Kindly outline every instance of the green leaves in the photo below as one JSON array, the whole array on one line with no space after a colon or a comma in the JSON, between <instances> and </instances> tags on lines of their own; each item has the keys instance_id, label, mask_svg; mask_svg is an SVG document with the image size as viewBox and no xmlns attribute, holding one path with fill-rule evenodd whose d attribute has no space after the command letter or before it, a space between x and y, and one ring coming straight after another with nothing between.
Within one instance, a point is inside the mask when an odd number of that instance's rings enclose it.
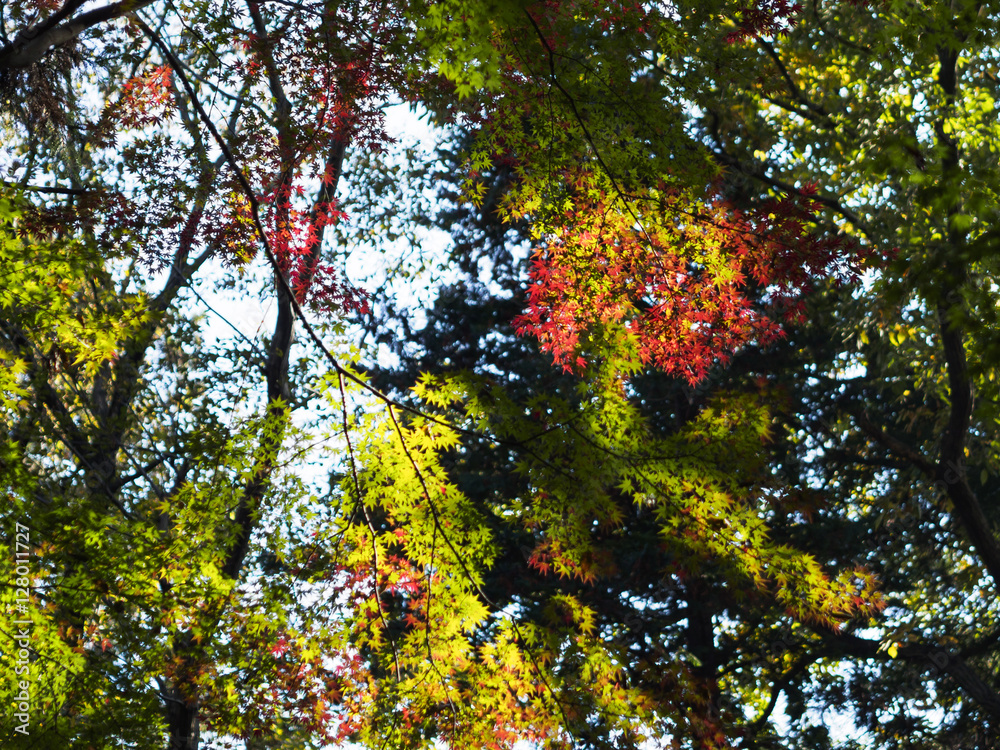
<instances>
[{"instance_id":1,"label":"green leaves","mask_svg":"<svg viewBox=\"0 0 1000 750\"><path fill-rule=\"evenodd\" d=\"M658 535L670 571L683 580L711 567L742 595L769 598L796 618L835 628L844 620L877 612L882 606L872 575L860 570L829 575L811 555L771 540L755 503L768 481L755 457L770 431L770 418L762 403L752 396L720 396L681 432L659 438L626 396L612 363L591 370L572 401L542 393L520 403L495 382L466 375L420 377L412 406L359 420L350 427L352 472L340 484L347 498L344 565L350 576L353 617L345 627L353 644L372 659L372 696L386 690L403 706L403 725L414 730L433 718L438 733L461 747L482 730L480 706L494 706L497 738L557 737L580 729L584 717L566 707L587 704L614 730L647 737L677 717L623 673L629 659L609 636L608 623L585 599L621 575L618 548L634 515L646 516ZM461 471L467 452L484 449L514 453L523 494L482 496L477 503L458 488L445 465ZM542 590L508 594L496 588L494 566L509 566L509 539L520 538L520 555ZM420 747L417 736L400 735L391 713L374 718L371 737ZM678 690L683 691L685 666L678 662ZM349 702L359 712L364 702Z\"/></svg>"},{"instance_id":2,"label":"green leaves","mask_svg":"<svg viewBox=\"0 0 1000 750\"><path fill-rule=\"evenodd\" d=\"M425 49L427 57L423 64L454 84L457 95L462 98L499 86L502 68L504 64L503 56L496 42L506 29L523 23L524 3L520 0L491 0L469 3L458 0L444 0L440 2L416 2L409 12L417 27L417 39Z\"/></svg>"},{"instance_id":3,"label":"green leaves","mask_svg":"<svg viewBox=\"0 0 1000 750\"><path fill-rule=\"evenodd\" d=\"M0 262L5 282L0 295L0 308L7 319L25 328L38 338L41 348L38 355L72 368L79 368L85 377L93 377L102 366L115 359L121 342L131 336L148 321L144 299L137 295L121 297L109 292L95 294L91 281L94 274L101 274L100 259L93 249L74 241L62 242L34 236L27 230L14 201L3 197L0 201L0 214L4 221L0 238ZM23 369L23 363L13 367Z\"/></svg>"},{"instance_id":4,"label":"green leaves","mask_svg":"<svg viewBox=\"0 0 1000 750\"><path fill-rule=\"evenodd\" d=\"M192 726L224 745L303 747L342 741L374 747L640 747L656 742L706 748L811 721L807 703L823 708L857 693L833 658L873 659L903 699L923 634L958 633L955 654L976 654L949 674L993 675L995 651L984 639L995 626L978 553L996 521L998 391L996 73L989 8L828 3L799 10L784 2L692 4L467 2L207 2L152 3L76 48L52 48L28 93L9 94L2 127L11 145L7 176L32 190L0 202L0 393L5 520L30 523L38 584L31 598L40 727L80 747L131 743L192 749ZM391 314L390 294L357 295L346 274L382 267L400 239L447 285L428 314ZM383 126L388 102L423 106L455 141L450 161L393 145ZM460 240L444 253L424 240L438 194L466 203L439 221ZM38 32L51 8L38 2L5 21L4 38ZM401 355L398 373L378 372L386 350L356 350L357 313L375 344ZM971 497L984 513L975 542L960 532ZM865 705L872 733L890 726ZM550 368L538 342L566 369ZM791 721L768 718L782 704Z\"/></svg>"}]
</instances>

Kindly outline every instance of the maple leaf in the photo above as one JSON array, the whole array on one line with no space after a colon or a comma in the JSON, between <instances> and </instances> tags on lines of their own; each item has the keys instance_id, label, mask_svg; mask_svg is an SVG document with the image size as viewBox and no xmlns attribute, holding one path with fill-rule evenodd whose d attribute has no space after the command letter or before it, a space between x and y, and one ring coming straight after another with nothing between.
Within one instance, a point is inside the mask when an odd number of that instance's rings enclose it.
<instances>
[{"instance_id":1,"label":"maple leaf","mask_svg":"<svg viewBox=\"0 0 1000 750\"><path fill-rule=\"evenodd\" d=\"M751 213L733 210L722 200L703 205L693 220L685 197L665 195L627 205L590 187L567 215L565 223L552 232L549 243L537 249L532 262L527 311L514 321L518 333L535 335L563 370L580 372L587 362L580 341L598 341L602 329L622 329L635 337L639 359L696 384L717 363L726 363L738 349L751 344L764 347L782 337L781 320L793 320L801 313L803 297L826 279L851 280L866 257L841 240L816 238L806 230L815 207L809 198L813 188L806 186L802 198L770 201Z\"/></svg>"},{"instance_id":2,"label":"maple leaf","mask_svg":"<svg viewBox=\"0 0 1000 750\"><path fill-rule=\"evenodd\" d=\"M281 636L270 649L270 653L277 658L281 657L289 650L290 644L285 636Z\"/></svg>"}]
</instances>

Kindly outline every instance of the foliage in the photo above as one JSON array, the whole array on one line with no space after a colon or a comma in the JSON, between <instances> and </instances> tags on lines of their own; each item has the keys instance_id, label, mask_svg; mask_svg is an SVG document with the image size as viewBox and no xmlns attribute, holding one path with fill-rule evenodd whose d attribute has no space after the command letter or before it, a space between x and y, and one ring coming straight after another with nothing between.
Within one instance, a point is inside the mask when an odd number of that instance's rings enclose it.
<instances>
[{"instance_id":1,"label":"foliage","mask_svg":"<svg viewBox=\"0 0 1000 750\"><path fill-rule=\"evenodd\" d=\"M656 632L674 649L695 646L712 684L750 716L742 742L750 746L830 747L834 742L827 725L833 712L848 714L864 747L993 747L996 734L996 518L992 461L995 290L990 282L995 158L991 32L995 22L988 8L923 11L911 7L814 4L787 37L771 39L730 33L725 9L701 4L667 32L703 41L697 54L664 54L657 67L668 96L688 100L693 132L723 171L717 190L740 209L777 199L799 200L808 185L820 209L810 232L830 238L852 236L863 254L895 258L883 273L869 273L863 288L824 289L807 300L806 315L767 348L753 341L694 388L683 388L646 370L633 375L628 394L661 431L676 430L702 411L719 388L765 393L777 419L764 449L779 491L766 493L771 534L813 552L834 567L864 562L877 572L889 607L876 619L854 622L839 633L790 623L756 601L734 604L712 571L697 578L704 630L671 628L643 611L623 616L604 598L609 620L657 623L635 638L637 652L650 649L645 632ZM518 289L516 276L483 284L476 276L440 293L425 330L414 335L423 367L440 367L441 354L531 392L550 387L553 380L522 361L531 353L513 343L499 347L492 332L460 335L455 320L489 320L512 305L492 288ZM633 321L647 312L613 270L583 277L584 303L553 293L551 303L571 312L542 333L544 343L571 342L578 321L597 322L608 303L624 301L609 290L628 289ZM476 218L462 224L461 252L495 253L496 235ZM608 257L615 243L578 247L557 234L555 253ZM683 606L683 592L663 592L647 582L662 607ZM781 696L792 725L782 731L769 723ZM588 268L554 264L558 284ZM507 467L480 457L499 483ZM533 287L534 300L544 300L545 286ZM385 382L400 383L407 365ZM504 175L502 165L485 182Z\"/></svg>"},{"instance_id":2,"label":"foliage","mask_svg":"<svg viewBox=\"0 0 1000 750\"><path fill-rule=\"evenodd\" d=\"M997 719L994 585L1000 573L993 498L993 236L992 83L963 89L959 73L993 82L990 11L783 3L401 2L33 2L0 5L6 183L0 209L0 340L5 528L29 530L31 581L3 588L2 632L30 631L30 720L5 715L0 733L11 747L319 747L332 742L377 747L505 747L778 746L777 697L787 695L786 746L830 747L816 711L850 702L873 743L988 743L979 728ZM431 180L454 204L440 220L457 238L450 257L423 261L448 278L421 328L347 274L350 253L370 266L432 218L398 202L407 170ZM452 143L434 164L398 164L382 111L395 101L420 106ZM206 300L263 298L269 335L249 335ZM394 370L354 342L364 324L400 355ZM20 661L18 637L0 645L6 673ZM4 704L20 703L21 684L0 683ZM12 532L0 544L8 561L23 550Z\"/></svg>"}]
</instances>

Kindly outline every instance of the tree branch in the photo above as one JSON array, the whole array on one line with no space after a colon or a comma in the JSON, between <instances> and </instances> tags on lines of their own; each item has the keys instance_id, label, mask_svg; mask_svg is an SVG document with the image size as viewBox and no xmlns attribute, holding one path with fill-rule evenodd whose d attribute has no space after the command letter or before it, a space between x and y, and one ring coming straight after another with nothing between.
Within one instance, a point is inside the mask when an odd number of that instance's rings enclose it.
<instances>
[{"instance_id":1,"label":"tree branch","mask_svg":"<svg viewBox=\"0 0 1000 750\"><path fill-rule=\"evenodd\" d=\"M896 658L905 659L923 667L934 674L941 673L947 674L965 693L975 703L1000 723L1000 693L960 656L941 647L919 644L907 644L899 647ZM827 632L822 635L832 655L843 655L865 659L888 660L892 658L877 641L873 641L849 634L838 634Z\"/></svg>"},{"instance_id":2,"label":"tree branch","mask_svg":"<svg viewBox=\"0 0 1000 750\"><path fill-rule=\"evenodd\" d=\"M915 466L928 477L933 479L937 477L938 471L937 465L917 450L873 424L865 412L861 411L853 414L858 425L864 433L884 447L891 453Z\"/></svg>"},{"instance_id":3,"label":"tree branch","mask_svg":"<svg viewBox=\"0 0 1000 750\"><path fill-rule=\"evenodd\" d=\"M89 28L123 16L153 3L155 0L123 0L84 13L63 23L58 22L83 4L72 0L59 11L38 24L23 30L7 45L0 50L0 73L9 70L28 67L37 63L53 48L73 40Z\"/></svg>"},{"instance_id":4,"label":"tree branch","mask_svg":"<svg viewBox=\"0 0 1000 750\"><path fill-rule=\"evenodd\" d=\"M763 166L759 164L747 165L741 162L735 157L719 149L714 152L714 156L719 163L749 177L756 179L791 196L808 198L833 210L867 235L871 236L871 230L867 223L856 213L847 207L837 198L820 193L807 195L795 186L778 178L768 175Z\"/></svg>"},{"instance_id":5,"label":"tree branch","mask_svg":"<svg viewBox=\"0 0 1000 750\"><path fill-rule=\"evenodd\" d=\"M944 352L950 397L950 413L941 446L937 478L945 484L947 497L951 500L956 514L996 585L1000 587L1000 542L994 534L975 493L968 482L965 460L965 446L973 414L973 384L968 369L963 333L960 321L947 301L968 278L967 269L961 265L962 250L965 246L965 236L953 226L949 226L947 255L944 271L945 292L938 301L938 315L942 348ZM946 128L947 115L956 107L958 79L958 50L943 46L938 52L939 64L938 82L944 94L947 106L935 126L936 134L943 148L942 169L944 178L961 179L961 156L958 143ZM948 220L961 209L954 203L947 212Z\"/></svg>"},{"instance_id":6,"label":"tree branch","mask_svg":"<svg viewBox=\"0 0 1000 750\"><path fill-rule=\"evenodd\" d=\"M96 195L101 191L83 188L70 188L23 185L5 180L0 180L0 185L18 190L38 193L60 195Z\"/></svg>"}]
</instances>

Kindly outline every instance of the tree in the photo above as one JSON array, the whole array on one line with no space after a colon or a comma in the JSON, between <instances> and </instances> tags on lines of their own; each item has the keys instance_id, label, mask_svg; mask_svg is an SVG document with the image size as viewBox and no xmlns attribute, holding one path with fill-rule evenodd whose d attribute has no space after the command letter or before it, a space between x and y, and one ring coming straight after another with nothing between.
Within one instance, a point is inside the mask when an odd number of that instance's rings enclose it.
<instances>
[{"instance_id":1,"label":"tree","mask_svg":"<svg viewBox=\"0 0 1000 750\"><path fill-rule=\"evenodd\" d=\"M719 189L737 206L806 196L822 205L815 232L852 238L864 251L896 258L859 288L826 289L811 298L806 316L769 347L744 346L727 369L715 368L694 392L649 373L632 380L633 400L666 431L703 409L713 391L755 382L781 420L770 439L768 465L783 487L768 513L771 531L834 567L864 562L877 572L889 606L876 620L856 620L840 631L791 623L772 609L731 602L716 578L704 574L695 589L702 606L702 675L730 700L755 709L741 742L747 746L829 747L828 714L846 710L864 747L995 747L997 722L995 564L997 513L992 477L995 288L992 264L995 168L994 57L989 41L994 17L987 6L842 5L813 3L786 35L744 34L730 24L721 5L678 11L678 34L701 40L697 48L664 49L656 69L670 95L687 100L693 130L725 173ZM444 289L417 340L426 352L422 368L454 352L455 320L483 318L512 304L467 281L475 295ZM545 381L485 336L465 340L460 360L484 371L515 373L528 392ZM473 256L486 253L497 234L476 227L473 240L458 245ZM783 696L792 727L781 732L769 719ZM676 647L700 642L693 633L674 632L669 641ZM569 322L594 324L591 309ZM657 591L655 602L670 603L672 595ZM671 631L659 621L650 629L660 635ZM651 621L646 599L637 617Z\"/></svg>"},{"instance_id":2,"label":"tree","mask_svg":"<svg viewBox=\"0 0 1000 750\"><path fill-rule=\"evenodd\" d=\"M714 628L725 622L730 661L747 654L752 676L787 662L786 653L764 658L763 633L790 622L797 650L827 637L843 643L883 605L868 571L843 558L815 558L791 543L808 537L807 523L781 528L786 464L761 460L791 438L772 429L773 394L722 366L782 341L813 288L833 297L873 255L871 245L851 246L816 217L817 202L805 188L772 195L733 182L731 154L689 126L716 96L711 75L695 88L661 85L665 75L734 59L748 40L786 27L787 5L727 6L706 26L698 9L622 4L107 3L39 2L6 8L0 64L12 161L3 212L3 328L7 522L26 526L37 583L20 611L20 583L7 588L6 633L30 621L31 735L11 723L4 735L26 746L121 744L191 748L202 744L297 747L348 738L371 746L510 745L522 737L552 747L635 747L654 736L702 748L763 734L768 708L750 724L738 701L756 690L724 667ZM373 302L338 269L348 212L388 222L399 217L363 200L385 184L381 106L394 99L422 104L438 122L472 131L459 164L446 164L447 183L531 239L537 250L526 311L496 330L506 363L470 356L471 372L405 373L407 394L378 391L349 347L348 318ZM237 294L265 288L275 314L269 337L210 340L197 314L210 271ZM334 446L328 489L301 471L315 442ZM514 267L507 247L468 245L467 268L489 255ZM538 353L511 326L536 335L558 366L541 369ZM454 297L444 311L465 323L478 306ZM5 643L4 659L20 659L15 638Z\"/></svg>"},{"instance_id":3,"label":"tree","mask_svg":"<svg viewBox=\"0 0 1000 750\"><path fill-rule=\"evenodd\" d=\"M812 180L819 183L829 219L870 247L893 248L897 260L872 283L871 292L837 300L813 319L816 329L841 332L843 346L815 348L811 366L784 375L796 437L780 465L801 486L822 487L836 514L869 530L852 555L872 562L881 570L890 608L877 635L892 657L874 668L857 666L849 680L820 680L820 690L847 689L857 696L857 720L881 742L894 747L899 733L914 742L991 746L996 737L995 608L990 605L997 584L995 503L990 485L993 426L990 376L996 363L989 336L994 307L990 252L995 195L993 92L992 59L988 39L993 22L989 8L959 4L944 8L872 6L859 13L814 6L787 40L723 47L738 60L734 70L770 70L770 84L729 78L748 93L740 100L699 90L704 137L733 172L778 189ZM878 652L872 640L824 638L818 649L834 649L849 659L870 659ZM944 717L930 720L905 695L933 696ZM836 375L854 364L855 377ZM752 142L763 157L743 148Z\"/></svg>"}]
</instances>

